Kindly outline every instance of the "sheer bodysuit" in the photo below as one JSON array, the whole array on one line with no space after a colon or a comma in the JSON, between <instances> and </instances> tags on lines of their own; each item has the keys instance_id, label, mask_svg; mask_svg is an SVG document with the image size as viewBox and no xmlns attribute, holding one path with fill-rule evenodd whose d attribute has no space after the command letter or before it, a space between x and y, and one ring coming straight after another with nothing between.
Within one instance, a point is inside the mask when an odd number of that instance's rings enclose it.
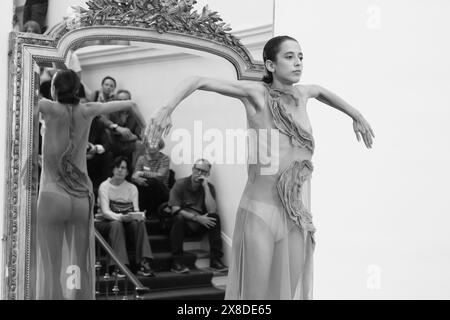
<instances>
[{"instance_id":1,"label":"sheer bodysuit","mask_svg":"<svg viewBox=\"0 0 450 320\"><path fill-rule=\"evenodd\" d=\"M265 108L255 115L248 117L248 128L261 132L273 130L278 132L278 148L270 156L272 168L276 163L275 170L269 171L267 162L263 162L260 153L248 164L248 180L241 199L236 217L229 274L225 299L312 299L313 257L315 228L312 222L310 203L311 174L313 169L311 160L314 149L314 142L308 117L306 111L306 100L289 93L274 89L265 84ZM266 137L259 135L250 143L249 148L256 146L256 150L270 150L275 140L268 138L269 132ZM294 120L293 114L298 121Z\"/></svg>"}]
</instances>

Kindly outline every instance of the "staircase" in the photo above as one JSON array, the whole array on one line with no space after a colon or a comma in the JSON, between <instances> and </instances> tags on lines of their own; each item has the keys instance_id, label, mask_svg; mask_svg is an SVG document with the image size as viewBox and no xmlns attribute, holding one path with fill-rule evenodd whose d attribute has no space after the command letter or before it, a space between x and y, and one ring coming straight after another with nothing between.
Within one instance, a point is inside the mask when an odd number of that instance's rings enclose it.
<instances>
[{"instance_id":1,"label":"staircase","mask_svg":"<svg viewBox=\"0 0 450 320\"><path fill-rule=\"evenodd\" d=\"M146 300L224 300L227 272L216 272L209 269L209 248L207 237L186 238L184 244L184 255L182 262L190 268L190 272L185 274L177 274L170 271L170 267L172 262L168 232L162 229L158 219L151 219L146 221L146 225L152 250L154 257L151 266L155 272L155 277L147 277L137 276L138 280L146 287L151 289L140 298ZM101 263L102 267L99 271L100 276L97 279L96 287L98 292L97 299L101 300L106 299L133 299L133 283L127 278L104 277L106 269L106 255L101 254L98 259ZM129 255L130 260L134 260L132 251Z\"/></svg>"}]
</instances>

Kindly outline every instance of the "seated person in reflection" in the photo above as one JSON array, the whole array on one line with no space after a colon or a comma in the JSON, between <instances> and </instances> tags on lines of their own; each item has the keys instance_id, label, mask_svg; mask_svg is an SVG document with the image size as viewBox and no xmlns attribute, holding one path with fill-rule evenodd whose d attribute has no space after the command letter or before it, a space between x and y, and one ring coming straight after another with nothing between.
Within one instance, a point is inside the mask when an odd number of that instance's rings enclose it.
<instances>
[{"instance_id":1,"label":"seated person in reflection","mask_svg":"<svg viewBox=\"0 0 450 320\"><path fill-rule=\"evenodd\" d=\"M87 152L87 169L89 177L92 182L94 194L97 200L99 185L111 175L112 165L114 158L112 150L112 144L110 135L108 131L109 130L101 120L99 116L96 116L92 121L90 128L88 140L89 142Z\"/></svg>"},{"instance_id":2,"label":"seated person in reflection","mask_svg":"<svg viewBox=\"0 0 450 320\"><path fill-rule=\"evenodd\" d=\"M110 120L109 116L100 115L92 121L90 143L103 145L105 149L105 153L93 158L96 160L90 162L89 174L94 183L94 191L102 181L104 181L109 174L112 167L112 162L114 158L120 155L113 147L115 142L119 137L125 141L129 141L135 139L136 137L128 127L122 126ZM102 79L102 86L100 90L92 92L89 88L85 87L86 95L90 101L98 101L102 102L107 101L113 101L117 100L114 92L116 88L116 80L110 76L107 76ZM120 101L126 100L122 95ZM93 140L97 140L97 142L91 141Z\"/></svg>"},{"instance_id":3,"label":"seated person in reflection","mask_svg":"<svg viewBox=\"0 0 450 320\"><path fill-rule=\"evenodd\" d=\"M152 276L154 275L149 263L153 257L147 233L145 222L145 213L140 211L139 212L138 193L136 186L126 181L129 165L127 159L123 157L119 157L114 160L113 176L105 181L100 185L98 198L100 203L101 213L96 215L99 221L96 221L95 226L99 232L103 235L117 255L118 259L126 265L130 266L127 250L127 244L134 245L135 251L135 262L139 263L137 275ZM115 263L111 258L110 266L114 269ZM116 270L119 276L123 277L119 270Z\"/></svg>"},{"instance_id":4,"label":"seated person in reflection","mask_svg":"<svg viewBox=\"0 0 450 320\"><path fill-rule=\"evenodd\" d=\"M147 211L147 217L157 214L158 207L163 203L168 201L169 197L169 176L170 158L161 152L165 145L163 140L161 139L156 148L151 148L149 144L145 142L145 153L138 158L136 164L134 173L132 177L132 181L137 184L139 192L139 204L142 209Z\"/></svg>"},{"instance_id":5,"label":"seated person in reflection","mask_svg":"<svg viewBox=\"0 0 450 320\"><path fill-rule=\"evenodd\" d=\"M128 129L125 135L116 130L111 131L112 150L114 157L121 156L125 156L133 166L133 155L136 150L136 145L140 138L142 127L138 125L136 118L129 112L126 111L122 112L117 112L109 114L109 120L111 121L119 127ZM121 89L116 92L115 100L130 100L131 98L130 91Z\"/></svg>"},{"instance_id":6,"label":"seated person in reflection","mask_svg":"<svg viewBox=\"0 0 450 320\"><path fill-rule=\"evenodd\" d=\"M99 90L95 90L94 92L90 92L88 99L92 101L105 102L114 100L115 96L114 92L116 88L117 84L116 80L113 77L109 76L105 76L102 80L101 85L101 89Z\"/></svg>"},{"instance_id":7,"label":"seated person in reflection","mask_svg":"<svg viewBox=\"0 0 450 320\"><path fill-rule=\"evenodd\" d=\"M220 259L223 255L222 250L221 227L215 199L215 190L213 185L208 180L211 168L211 164L205 159L199 159L194 163L191 176L180 179L175 183L170 192L169 205L172 209L174 220L170 233L171 248L173 257L172 272L181 273L189 272L189 268L183 264L181 259L183 255L183 243L185 235L203 234L208 232L210 245L210 267L218 271L226 271L228 268L222 263Z\"/></svg>"}]
</instances>

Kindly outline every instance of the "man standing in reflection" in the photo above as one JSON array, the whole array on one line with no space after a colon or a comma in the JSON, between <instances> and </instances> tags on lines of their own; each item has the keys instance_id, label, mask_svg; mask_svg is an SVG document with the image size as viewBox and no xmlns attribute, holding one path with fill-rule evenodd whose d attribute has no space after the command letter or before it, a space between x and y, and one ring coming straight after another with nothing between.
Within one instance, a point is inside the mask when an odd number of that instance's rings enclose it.
<instances>
[{"instance_id":1,"label":"man standing in reflection","mask_svg":"<svg viewBox=\"0 0 450 320\"><path fill-rule=\"evenodd\" d=\"M222 247L220 219L217 213L217 207L215 199L215 188L208 180L211 168L211 164L206 159L199 159L194 163L191 176L180 179L176 182L171 190L169 200L169 205L174 216L174 221L170 233L171 248L173 257L173 261L171 271L177 273L184 273L189 272L189 268L182 262L183 250L183 243L185 235L203 234L208 232L210 245L210 268L220 271L226 271L228 268L219 260L223 256Z\"/></svg>"}]
</instances>

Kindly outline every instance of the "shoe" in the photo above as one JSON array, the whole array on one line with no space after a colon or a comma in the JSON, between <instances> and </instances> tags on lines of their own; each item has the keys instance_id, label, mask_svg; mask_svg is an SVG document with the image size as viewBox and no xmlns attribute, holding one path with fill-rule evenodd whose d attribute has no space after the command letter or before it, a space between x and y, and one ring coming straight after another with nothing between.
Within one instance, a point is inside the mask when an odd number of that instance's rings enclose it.
<instances>
[{"instance_id":1,"label":"shoe","mask_svg":"<svg viewBox=\"0 0 450 320\"><path fill-rule=\"evenodd\" d=\"M155 276L154 272L151 268L148 262L143 262L145 263L141 263L140 267L137 273L138 275L148 277L152 276L151 277Z\"/></svg>"},{"instance_id":2,"label":"shoe","mask_svg":"<svg viewBox=\"0 0 450 320\"><path fill-rule=\"evenodd\" d=\"M181 263L174 262L171 267L171 271L177 273L181 274L183 273L187 273L189 272L189 268L183 264Z\"/></svg>"},{"instance_id":3,"label":"shoe","mask_svg":"<svg viewBox=\"0 0 450 320\"><path fill-rule=\"evenodd\" d=\"M212 259L210 263L210 268L213 269L218 272L223 272L228 271L228 267L221 262L220 259Z\"/></svg>"},{"instance_id":4,"label":"shoe","mask_svg":"<svg viewBox=\"0 0 450 320\"><path fill-rule=\"evenodd\" d=\"M120 278L124 278L127 276L118 268L116 269L112 272L112 276L115 277Z\"/></svg>"}]
</instances>

